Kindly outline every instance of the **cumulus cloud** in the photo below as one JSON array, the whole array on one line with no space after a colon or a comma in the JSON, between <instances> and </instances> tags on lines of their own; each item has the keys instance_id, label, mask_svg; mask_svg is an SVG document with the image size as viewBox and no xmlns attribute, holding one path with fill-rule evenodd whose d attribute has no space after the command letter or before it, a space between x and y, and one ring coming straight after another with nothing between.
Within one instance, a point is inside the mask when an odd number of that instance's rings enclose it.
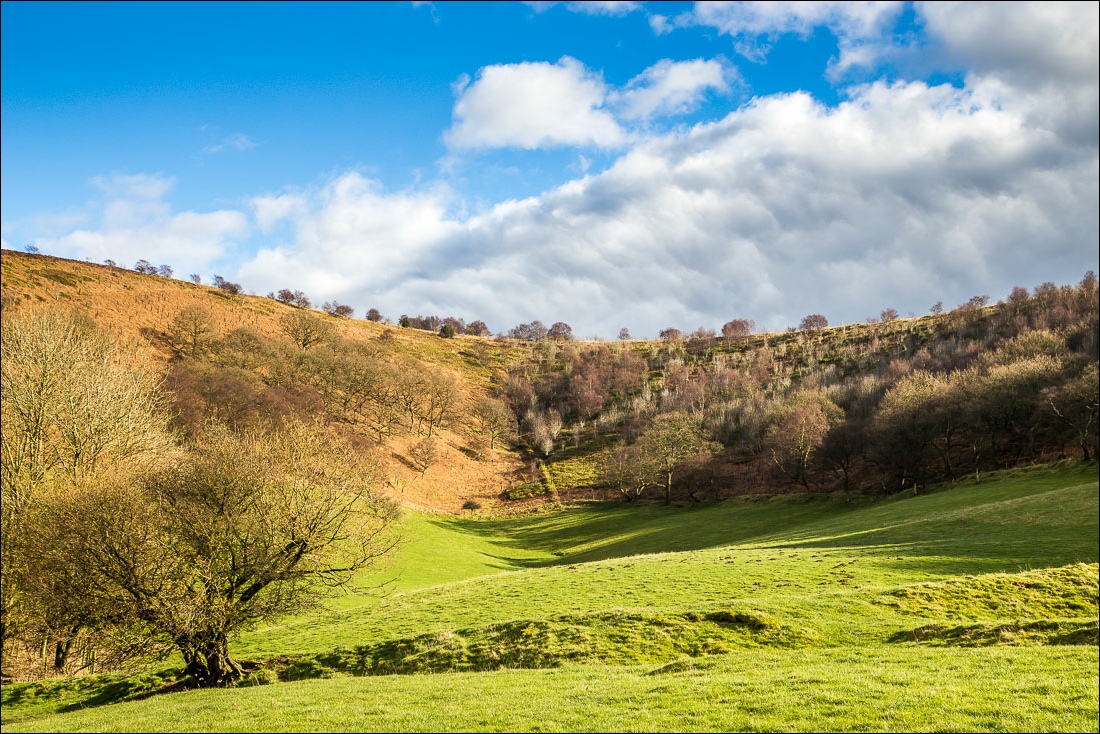
<instances>
[{"instance_id":1,"label":"cumulus cloud","mask_svg":"<svg viewBox=\"0 0 1100 734\"><path fill-rule=\"evenodd\" d=\"M269 234L281 223L289 221L306 212L308 207L308 199L300 193L284 193L276 195L264 195L253 198L250 202L257 228L261 233Z\"/></svg>"},{"instance_id":2,"label":"cumulus cloud","mask_svg":"<svg viewBox=\"0 0 1100 734\"><path fill-rule=\"evenodd\" d=\"M826 27L836 35L841 56L833 62L833 75L840 75L850 67L869 63L890 45L888 35L893 23L903 8L903 2L864 2L826 1L822 2L759 1L755 2L697 2L692 10L670 19L662 18L651 22L656 32L666 32L674 28L698 25L712 27L732 37L737 53L757 63L764 61L773 42L783 34L795 34L806 37L817 27Z\"/></svg>"},{"instance_id":3,"label":"cumulus cloud","mask_svg":"<svg viewBox=\"0 0 1100 734\"><path fill-rule=\"evenodd\" d=\"M453 112L454 124L444 137L446 144L453 149L511 147L530 149L567 145L580 146L616 147L626 143L626 135L604 105L608 90L602 79L575 59L564 55L557 63L536 62L486 66L471 84L462 79L456 89L457 97Z\"/></svg>"},{"instance_id":4,"label":"cumulus cloud","mask_svg":"<svg viewBox=\"0 0 1100 734\"><path fill-rule=\"evenodd\" d=\"M654 334L663 326L716 326L737 315L774 328L795 324L804 313L829 311L834 320L861 320L887 305L921 312L938 299L966 301L968 289L1054 270L1069 278L1083 273L1082 241L1095 231L1095 161L1080 161L1036 132L1019 127L1019 116L983 107L971 94L919 85L872 86L834 111L801 94L765 100L716 124L701 126L685 136L669 136L631 151L606 173L564 186L522 206L508 205L471 223L471 232L506 253L484 258L479 267L500 283L494 294L524 318L548 318L546 300L553 301L550 318L573 319L612 335L628 313L632 332ZM542 302L530 303L531 292L542 293ZM1081 193L1060 199L1072 187Z\"/></svg>"},{"instance_id":5,"label":"cumulus cloud","mask_svg":"<svg viewBox=\"0 0 1100 734\"><path fill-rule=\"evenodd\" d=\"M432 277L450 267L439 245L460 229L460 225L447 220L445 213L449 198L444 190L415 193L385 193L379 182L353 172L341 175L315 191L257 197L252 202L258 228L270 230L278 221L287 224L291 233L288 242L264 247L239 270L239 276L258 290L275 290L286 287L304 290L316 298L365 299L370 295L398 288L409 279Z\"/></svg>"},{"instance_id":6,"label":"cumulus cloud","mask_svg":"<svg viewBox=\"0 0 1100 734\"><path fill-rule=\"evenodd\" d=\"M249 234L248 218L237 210L224 210L209 212L175 212L165 199L173 185L173 179L161 175L138 174L97 177L90 182L100 192L100 197L88 205L85 226L57 237L38 240L37 244L43 251L69 258L99 262L110 259L128 267L139 259L146 259L156 264L170 264L179 272L202 272L234 250L237 243Z\"/></svg>"},{"instance_id":7,"label":"cumulus cloud","mask_svg":"<svg viewBox=\"0 0 1100 734\"><path fill-rule=\"evenodd\" d=\"M359 308L380 307L391 315L416 310L484 319L498 332L524 320L567 321L579 335L613 335L624 325L637 335L655 336L661 328L718 327L731 317L752 318L762 327L782 329L809 313L823 313L834 323L861 321L887 307L923 314L938 299L952 306L982 292L1003 298L1013 284L1034 285L1039 281L1073 282L1096 263L1097 158L1031 124L1026 112L984 88L877 83L853 89L849 99L832 109L801 93L763 98L719 121L639 142L606 171L574 180L534 198L504 202L473 218L448 218L446 196L439 192L386 194L378 184L349 173L310 198L308 214L299 216L295 240L261 254L241 272L269 287L283 287L288 272L322 297L340 296Z\"/></svg>"},{"instance_id":8,"label":"cumulus cloud","mask_svg":"<svg viewBox=\"0 0 1100 734\"><path fill-rule=\"evenodd\" d=\"M944 45L951 60L979 75L991 72L1029 86L1045 85L1052 82L1095 83L1097 76L1096 62L1100 30L1100 6L1094 3L1022 2L1013 4L1009 13L1002 5L974 2L923 2L916 7L928 33Z\"/></svg>"},{"instance_id":9,"label":"cumulus cloud","mask_svg":"<svg viewBox=\"0 0 1100 734\"><path fill-rule=\"evenodd\" d=\"M698 59L679 62L663 59L629 81L621 91L612 93L610 100L621 116L627 119L648 118L657 115L671 115L687 113L696 110L709 89L725 93L730 87L728 78L736 76L736 70L723 65L721 61Z\"/></svg>"},{"instance_id":10,"label":"cumulus cloud","mask_svg":"<svg viewBox=\"0 0 1100 734\"><path fill-rule=\"evenodd\" d=\"M861 321L887 307L920 314L941 299L949 308L981 293L1002 299L1014 285L1075 282L1088 269L1097 269L1098 187L1096 10L1089 6L1060 19L1063 8L1025 7L1026 19L1009 21L999 8L936 5L915 7L946 58L970 68L963 85L879 81L847 88L842 102L829 108L803 92L760 97L719 120L631 140L610 114L665 115L695 103L703 92L721 91L709 62L660 62L616 93L576 60L493 66L459 85L449 144L455 149L563 145L623 146L621 155L604 172L588 173L582 157L580 177L531 198L499 202L474 217L456 213L463 203L442 187L393 192L356 172L346 173L314 189L291 189L255 197L244 212L174 213L165 202L172 181L158 176L101 179L100 226L85 228L42 248L127 262L150 255L150 243L158 242L157 261L170 261L188 247L207 253L254 228L269 240L236 274L252 290L302 289L316 300L340 299L362 312L375 306L394 319L402 312L481 318L499 332L526 320L567 321L580 336L613 336L624 325L637 336L655 336L661 328L718 328L730 318L753 318L761 328L782 329L809 313L824 313L832 323ZM860 42L873 39L890 5L797 7L721 9L702 4L694 12L713 13L713 22L763 35L826 21ZM1004 22L1011 38L1032 28L1034 53L1004 52L985 40Z\"/></svg>"},{"instance_id":11,"label":"cumulus cloud","mask_svg":"<svg viewBox=\"0 0 1100 734\"><path fill-rule=\"evenodd\" d=\"M1027 115L1030 124L1047 129L1060 138L1073 140L1082 147L1094 149L1100 131L1097 66L1100 43L1100 6L1094 3L1014 3L1010 12L1004 12L1003 5L979 3L922 3L917 7L930 37L940 44L944 57L941 64L967 69L968 85L987 89L989 94L1005 98Z\"/></svg>"}]
</instances>

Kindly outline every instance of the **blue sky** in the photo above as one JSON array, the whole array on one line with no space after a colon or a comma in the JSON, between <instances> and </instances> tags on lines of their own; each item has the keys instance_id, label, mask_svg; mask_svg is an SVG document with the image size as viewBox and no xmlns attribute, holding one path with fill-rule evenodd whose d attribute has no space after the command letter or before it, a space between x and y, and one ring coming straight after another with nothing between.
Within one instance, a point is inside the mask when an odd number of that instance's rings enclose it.
<instances>
[{"instance_id":1,"label":"blue sky","mask_svg":"<svg viewBox=\"0 0 1100 734\"><path fill-rule=\"evenodd\" d=\"M1077 282L1098 260L1098 5L1094 3L204 3L6 3L2 3L1 230L3 246L95 262L170 264L178 277L222 275L259 294L287 287L396 318L403 313L482 319L496 332L533 319L568 322L578 336L614 338L625 325L636 337L653 337L665 327L718 329L731 318L752 318L760 328L783 329L816 312L837 324L863 321L888 307L921 316L938 300L949 308L979 293L1003 299L1014 285Z\"/></svg>"}]
</instances>

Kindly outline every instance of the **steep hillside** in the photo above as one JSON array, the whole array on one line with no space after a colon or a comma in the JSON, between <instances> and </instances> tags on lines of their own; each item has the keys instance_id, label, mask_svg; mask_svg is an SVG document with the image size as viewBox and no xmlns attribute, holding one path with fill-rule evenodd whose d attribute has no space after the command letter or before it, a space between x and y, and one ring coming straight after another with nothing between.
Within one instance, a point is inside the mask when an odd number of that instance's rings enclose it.
<instances>
[{"instance_id":1,"label":"steep hillside","mask_svg":"<svg viewBox=\"0 0 1100 734\"><path fill-rule=\"evenodd\" d=\"M273 341L286 340L279 319L304 310L270 298L228 292L217 288L108 266L5 250L0 251L4 317L38 306L78 310L121 336L136 348L154 356L168 374L170 366L181 359L172 342L173 322L184 309L200 309L209 315L213 333L224 334L243 327ZM421 473L408 456L418 436L397 433L384 441L379 452L380 474L392 496L401 503L422 509L457 512L468 499L489 506L499 502L499 496L520 464L516 454L505 447L492 453L491 460L470 448L478 430L468 418L468 409L462 409L437 435L435 462ZM446 340L425 331L399 328L362 319L342 318L311 309L308 314L331 326L337 335L351 344L383 345L388 359L405 364L411 363L455 377L461 404L469 405L485 394L515 356L515 346L464 335Z\"/></svg>"}]
</instances>

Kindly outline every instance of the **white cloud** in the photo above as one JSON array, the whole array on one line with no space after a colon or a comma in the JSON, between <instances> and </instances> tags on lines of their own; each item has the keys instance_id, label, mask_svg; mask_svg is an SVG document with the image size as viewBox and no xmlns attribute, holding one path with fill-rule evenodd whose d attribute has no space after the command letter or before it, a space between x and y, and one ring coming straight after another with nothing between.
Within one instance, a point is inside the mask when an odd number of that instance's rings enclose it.
<instances>
[{"instance_id":1,"label":"white cloud","mask_svg":"<svg viewBox=\"0 0 1100 734\"><path fill-rule=\"evenodd\" d=\"M629 0L582 0L565 3L571 11L594 15L623 16L631 13L641 8L640 3Z\"/></svg>"},{"instance_id":2,"label":"white cloud","mask_svg":"<svg viewBox=\"0 0 1100 734\"><path fill-rule=\"evenodd\" d=\"M249 136L243 133L235 133L214 144L204 147L204 152L212 154L231 150L241 152L254 149L257 145Z\"/></svg>"},{"instance_id":3,"label":"white cloud","mask_svg":"<svg viewBox=\"0 0 1100 734\"><path fill-rule=\"evenodd\" d=\"M922 314L939 299L950 307L981 293L1003 298L1015 283L1030 287L1042 281L1073 282L1096 263L1098 172L1096 145L1084 156L1076 145L1032 124L1018 97L997 96L984 86L963 89L919 83L867 84L836 108L826 108L804 93L763 98L719 121L640 142L603 173L585 176L529 199L502 202L477 217L449 217L447 191L384 193L378 184L350 173L309 197L308 212L295 214L296 236L281 246L264 251L240 273L260 288L299 287L317 298L337 297L361 310L376 306L389 316L416 312L484 319L497 332L524 321L567 321L578 334L612 336L624 325L640 337L669 326L718 328L731 317L753 318L761 327L783 329L810 313L823 313L834 323L860 321L888 307Z\"/></svg>"},{"instance_id":4,"label":"white cloud","mask_svg":"<svg viewBox=\"0 0 1100 734\"><path fill-rule=\"evenodd\" d=\"M174 178L165 176L161 174L115 174L110 176L96 176L89 182L102 194L105 199L123 199L137 201L154 201L164 198L174 185Z\"/></svg>"},{"instance_id":5,"label":"white cloud","mask_svg":"<svg viewBox=\"0 0 1100 734\"><path fill-rule=\"evenodd\" d=\"M687 113L696 109L709 89L724 92L730 90L727 78L736 75L735 69L724 67L721 61L699 59L677 62L665 59L651 66L628 82L622 90L611 95L610 100L624 118L629 119L647 118L657 115L673 115Z\"/></svg>"},{"instance_id":6,"label":"white cloud","mask_svg":"<svg viewBox=\"0 0 1100 734\"><path fill-rule=\"evenodd\" d=\"M417 193L384 193L379 183L352 171L337 178L315 191L254 198L258 223L271 229L277 221L285 221L291 228L291 242L265 247L239 269L239 276L258 292L288 287L307 291L315 300L365 298L369 294L397 288L408 278L430 277L449 268L445 254L438 251L440 243L453 236L462 228L445 217L448 195L443 189Z\"/></svg>"},{"instance_id":7,"label":"white cloud","mask_svg":"<svg viewBox=\"0 0 1100 734\"><path fill-rule=\"evenodd\" d=\"M243 213L231 209L204 213L190 212L174 213L165 199L173 184L173 179L160 175L138 174L97 177L91 182L102 196L87 207L86 226L55 237L36 240L42 251L64 257L95 262L111 259L124 266L130 266L139 259L146 259L156 265L169 264L179 273L204 271L230 253L239 241L249 235L247 219Z\"/></svg>"},{"instance_id":8,"label":"white cloud","mask_svg":"<svg viewBox=\"0 0 1100 734\"><path fill-rule=\"evenodd\" d=\"M642 8L641 3L630 0L582 0L567 2L561 2L546 0L532 0L524 3L537 12L542 13L557 5L564 5L569 11L590 15L621 16L627 15Z\"/></svg>"},{"instance_id":9,"label":"white cloud","mask_svg":"<svg viewBox=\"0 0 1100 734\"><path fill-rule=\"evenodd\" d=\"M1031 125L1044 128L1060 138L1074 141L1085 149L1095 149L1100 130L1097 59L1100 54L1100 5L1093 3L1012 3L1010 12L999 3L922 3L918 7L930 36L942 46L944 58L941 63L967 69L968 86L985 89L988 95L1004 100L1026 114Z\"/></svg>"},{"instance_id":10,"label":"white cloud","mask_svg":"<svg viewBox=\"0 0 1100 734\"><path fill-rule=\"evenodd\" d=\"M1001 3L961 2L922 2L916 6L929 35L943 43L951 59L980 75L992 72L1020 83L1039 85L1053 81L1061 83L1096 83L1098 46L1100 42L1100 6L1096 3L1064 2L1017 2L1008 7Z\"/></svg>"},{"instance_id":11,"label":"white cloud","mask_svg":"<svg viewBox=\"0 0 1100 734\"><path fill-rule=\"evenodd\" d=\"M842 54L836 65L843 70L864 56L861 49L864 43L881 43L887 25L893 21L903 8L901 2L815 2L765 1L761 2L697 2L693 10L670 21L675 26L701 25L712 27L734 38L736 51L752 61L762 62L770 49L771 42L783 34L809 35L817 26L827 27L836 34Z\"/></svg>"},{"instance_id":12,"label":"white cloud","mask_svg":"<svg viewBox=\"0 0 1100 734\"><path fill-rule=\"evenodd\" d=\"M272 232L279 223L292 219L306 211L309 204L303 195L295 193L288 193L277 195L266 195L255 197L250 201L257 226L260 232L267 234Z\"/></svg>"},{"instance_id":13,"label":"white cloud","mask_svg":"<svg viewBox=\"0 0 1100 734\"><path fill-rule=\"evenodd\" d=\"M716 327L733 317L752 318L763 328L782 329L809 313L823 313L834 323L861 321L887 307L920 314L938 300L951 307L979 293L1004 298L1013 285L1074 282L1097 265L1098 186L1096 9L1022 7L1022 17L1004 21L999 7L916 7L945 56L972 68L962 88L918 82L874 83L848 88L845 101L830 109L803 93L762 97L722 119L682 131L629 140L608 110L644 117L689 108L703 91L720 90L708 62L669 62L651 67L616 94L576 60L488 67L456 87L455 123L446 140L455 149L501 146L622 145L625 152L605 171L593 174L579 155L579 178L531 198L501 202L472 217L448 212L462 208L449 191L428 187L394 193L353 171L315 189L266 194L249 202L256 229L272 240L235 274L251 290L303 289L316 301L338 298L362 312L373 306L394 318L402 312L481 318L499 332L525 320L567 321L579 335L612 337L624 325L637 336L654 336L662 328ZM90 225L41 247L52 254L90 253L128 263L139 257L176 265L187 247L209 259L249 231L243 212L174 213L165 201L172 182L161 176L100 179L99 228ZM875 35L890 6L816 7L751 8L740 26L762 35L827 19L870 59ZM1016 53L1001 51L986 41L1003 20L1008 38L1035 36Z\"/></svg>"},{"instance_id":14,"label":"white cloud","mask_svg":"<svg viewBox=\"0 0 1100 734\"><path fill-rule=\"evenodd\" d=\"M624 132L604 105L608 90L601 78L575 59L565 56L556 63L536 62L488 66L481 69L476 80L455 86L459 90L453 113L454 124L444 137L446 144L453 149L511 147L530 149L568 145L577 146L616 147L627 141Z\"/></svg>"}]
</instances>

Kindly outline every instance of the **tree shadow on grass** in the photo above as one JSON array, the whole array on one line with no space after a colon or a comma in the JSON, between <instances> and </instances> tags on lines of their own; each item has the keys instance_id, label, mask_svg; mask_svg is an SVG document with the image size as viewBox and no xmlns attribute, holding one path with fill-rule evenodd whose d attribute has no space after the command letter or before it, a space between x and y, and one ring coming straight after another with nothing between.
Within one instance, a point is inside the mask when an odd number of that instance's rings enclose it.
<instances>
[{"instance_id":1,"label":"tree shadow on grass","mask_svg":"<svg viewBox=\"0 0 1100 734\"><path fill-rule=\"evenodd\" d=\"M789 530L852 511L853 507L842 500L811 495L783 495L765 500L732 503L728 501L710 504L676 503L666 506L656 502L638 502L627 504L590 504L550 514L524 518L499 520L438 519L430 522L449 531L476 535L503 549L512 548L541 551L554 556L549 558L517 559L504 554L495 557L523 567L542 567L603 560L642 554L689 551L728 546L775 535L777 526Z\"/></svg>"}]
</instances>

